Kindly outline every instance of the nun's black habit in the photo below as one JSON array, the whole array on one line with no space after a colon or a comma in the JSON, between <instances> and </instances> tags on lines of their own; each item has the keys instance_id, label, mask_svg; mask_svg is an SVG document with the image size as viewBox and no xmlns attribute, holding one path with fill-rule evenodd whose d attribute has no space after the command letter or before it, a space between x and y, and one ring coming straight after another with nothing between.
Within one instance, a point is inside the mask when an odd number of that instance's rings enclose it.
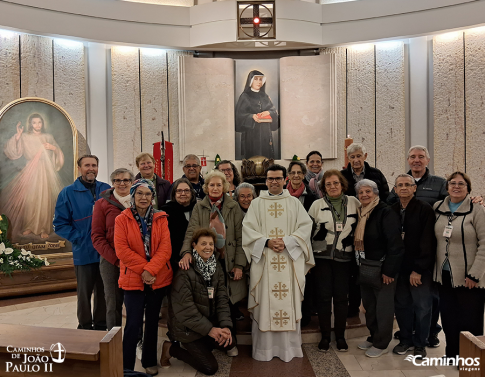
<instances>
[{"instance_id":1,"label":"nun's black habit","mask_svg":"<svg viewBox=\"0 0 485 377\"><path fill-rule=\"evenodd\" d=\"M276 131L279 127L279 117L276 109L268 95L265 92L265 82L257 93L251 89L251 82L254 76L265 76L259 71L253 70L248 75L244 91L240 96L236 106L235 112L236 120L236 131L242 133L241 144L241 153L242 157L247 159L253 156L260 155L270 158L275 158L274 144L271 131ZM269 111L272 119L272 123L258 123L254 121L253 115L264 111Z\"/></svg>"}]
</instances>

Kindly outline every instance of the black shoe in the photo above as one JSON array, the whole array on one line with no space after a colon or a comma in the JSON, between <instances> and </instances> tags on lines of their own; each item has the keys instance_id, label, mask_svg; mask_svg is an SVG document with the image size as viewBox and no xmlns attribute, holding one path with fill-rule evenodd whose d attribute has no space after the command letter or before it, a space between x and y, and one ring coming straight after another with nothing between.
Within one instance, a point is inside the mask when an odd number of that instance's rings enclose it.
<instances>
[{"instance_id":1,"label":"black shoe","mask_svg":"<svg viewBox=\"0 0 485 377\"><path fill-rule=\"evenodd\" d=\"M328 339L324 338L322 338L318 346L318 350L321 352L327 352L329 350L330 344Z\"/></svg>"},{"instance_id":2,"label":"black shoe","mask_svg":"<svg viewBox=\"0 0 485 377\"><path fill-rule=\"evenodd\" d=\"M396 339L400 339L400 331L399 330L394 333L394 338Z\"/></svg>"},{"instance_id":3,"label":"black shoe","mask_svg":"<svg viewBox=\"0 0 485 377\"><path fill-rule=\"evenodd\" d=\"M403 343L400 342L399 344L394 347L393 352L394 353L400 355L405 355L406 353L406 352L414 350L414 346L407 345Z\"/></svg>"},{"instance_id":4,"label":"black shoe","mask_svg":"<svg viewBox=\"0 0 485 377\"><path fill-rule=\"evenodd\" d=\"M337 339L336 344L337 346L337 350L340 352L347 352L348 350L348 346L345 339L343 338L339 339Z\"/></svg>"},{"instance_id":5,"label":"black shoe","mask_svg":"<svg viewBox=\"0 0 485 377\"><path fill-rule=\"evenodd\" d=\"M422 359L427 356L427 353L425 347L415 347L414 352L414 356L418 359Z\"/></svg>"},{"instance_id":6,"label":"black shoe","mask_svg":"<svg viewBox=\"0 0 485 377\"><path fill-rule=\"evenodd\" d=\"M437 334L430 334L428 338L428 342L427 346L432 348L436 348L440 346L440 341Z\"/></svg>"}]
</instances>

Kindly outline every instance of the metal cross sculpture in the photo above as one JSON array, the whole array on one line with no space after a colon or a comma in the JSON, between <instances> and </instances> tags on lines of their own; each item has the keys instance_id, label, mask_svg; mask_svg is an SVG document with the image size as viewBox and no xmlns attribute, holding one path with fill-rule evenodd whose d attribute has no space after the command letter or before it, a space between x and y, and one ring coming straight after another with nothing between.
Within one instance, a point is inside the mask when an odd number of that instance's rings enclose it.
<instances>
[{"instance_id":1,"label":"metal cross sculpture","mask_svg":"<svg viewBox=\"0 0 485 377\"><path fill-rule=\"evenodd\" d=\"M274 13L274 1L243 1L238 3L238 11L239 29L245 35L240 35L239 39L275 39L274 24L275 20ZM247 14L252 10L252 18ZM246 25L252 25L252 29L247 27L243 27ZM262 12L264 16L260 16Z\"/></svg>"}]
</instances>

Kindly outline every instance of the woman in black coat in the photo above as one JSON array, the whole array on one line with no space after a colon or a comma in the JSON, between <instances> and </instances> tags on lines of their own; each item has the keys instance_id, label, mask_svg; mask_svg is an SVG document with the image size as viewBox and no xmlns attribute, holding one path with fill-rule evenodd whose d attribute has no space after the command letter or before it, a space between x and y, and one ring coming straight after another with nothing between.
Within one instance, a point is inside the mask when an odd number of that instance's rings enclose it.
<instances>
[{"instance_id":1,"label":"woman in black coat","mask_svg":"<svg viewBox=\"0 0 485 377\"><path fill-rule=\"evenodd\" d=\"M276 158L272 135L272 131L276 131L279 127L279 116L277 111L270 98L266 93L266 77L259 71L253 70L248 75L244 90L238 100L235 111L236 118L235 127L237 132L242 132L241 145L241 153L242 157L247 159L254 156L261 155L270 158Z\"/></svg>"},{"instance_id":2,"label":"woman in black coat","mask_svg":"<svg viewBox=\"0 0 485 377\"><path fill-rule=\"evenodd\" d=\"M172 343L165 342L163 346L162 355L160 363L165 368L170 366L169 357L174 357L185 362L204 374L212 375L218 371L218 363L211 351L215 348L226 351L229 356L237 356L238 352L235 342L231 335L232 323L230 314L229 301L224 282L224 273L214 254L216 234L206 227L195 231L192 237L193 257L193 262L187 270L179 269L173 281L169 302L169 333Z\"/></svg>"},{"instance_id":3,"label":"woman in black coat","mask_svg":"<svg viewBox=\"0 0 485 377\"><path fill-rule=\"evenodd\" d=\"M164 211L168 214L168 223L172 248L172 253L170 261L174 276L179 267L180 253L192 211L197 202L196 193L187 178L180 178L173 183L173 189L171 192L171 200L160 209Z\"/></svg>"}]
</instances>

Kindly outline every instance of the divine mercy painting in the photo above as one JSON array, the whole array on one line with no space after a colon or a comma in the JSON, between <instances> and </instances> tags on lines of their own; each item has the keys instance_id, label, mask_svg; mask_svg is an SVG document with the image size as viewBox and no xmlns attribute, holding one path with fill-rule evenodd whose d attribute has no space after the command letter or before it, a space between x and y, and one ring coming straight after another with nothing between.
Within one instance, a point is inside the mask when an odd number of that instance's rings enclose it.
<instances>
[{"instance_id":1,"label":"divine mercy painting","mask_svg":"<svg viewBox=\"0 0 485 377\"><path fill-rule=\"evenodd\" d=\"M77 150L77 131L68 114L59 106L53 102L38 98L22 98L7 105L0 113L0 142L2 153L0 160L0 212L6 215L11 223L12 233L12 241L23 243L54 242L60 239L53 231L52 224L57 197L62 188L72 183L75 178L75 162Z\"/></svg>"}]
</instances>

